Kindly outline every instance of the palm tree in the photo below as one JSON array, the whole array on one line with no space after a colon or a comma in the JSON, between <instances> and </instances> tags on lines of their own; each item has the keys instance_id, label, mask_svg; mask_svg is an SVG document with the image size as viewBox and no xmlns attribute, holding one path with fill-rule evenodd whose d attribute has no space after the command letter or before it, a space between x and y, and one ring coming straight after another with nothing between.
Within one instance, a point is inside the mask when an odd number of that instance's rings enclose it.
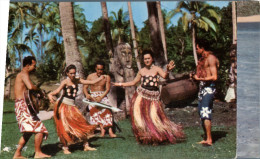
<instances>
[{"instance_id":1,"label":"palm tree","mask_svg":"<svg viewBox=\"0 0 260 159\"><path fill-rule=\"evenodd\" d=\"M142 69L141 68L141 65L140 60L138 56L138 48L136 40L135 31L134 23L133 18L131 6L131 2L127 2L128 6L129 15L130 21L131 32L133 43L135 56L137 63L138 70Z\"/></svg>"},{"instance_id":2,"label":"palm tree","mask_svg":"<svg viewBox=\"0 0 260 159\"><path fill-rule=\"evenodd\" d=\"M128 12L123 12L123 10L124 9L120 8L117 13L113 11L111 12L113 19L112 24L114 28L112 31L113 35L111 36L115 38L112 39L118 39L117 42L119 44L123 42L127 42L126 39L128 39L128 35L127 33L129 29L129 19Z\"/></svg>"},{"instance_id":3,"label":"palm tree","mask_svg":"<svg viewBox=\"0 0 260 159\"><path fill-rule=\"evenodd\" d=\"M160 1L156 1L156 5L158 13L158 17L159 23L160 33L162 41L163 48L164 52L164 56L166 61L168 60L167 53L166 41L164 27L164 22L162 13L161 9L161 5Z\"/></svg>"},{"instance_id":4,"label":"palm tree","mask_svg":"<svg viewBox=\"0 0 260 159\"><path fill-rule=\"evenodd\" d=\"M195 42L196 36L196 28L200 28L205 30L208 31L210 27L214 32L218 31L216 29L215 23L210 19L211 17L215 19L216 19L217 23L220 23L221 19L221 17L213 10L211 6L210 6L204 2L190 1L181 1L179 2L178 3L177 8L169 12L167 16L168 20L170 19L178 13L182 13L182 22L184 31L186 31L189 29L193 30L192 31L192 35L193 53L196 66L198 61L198 60L196 52L196 40Z\"/></svg>"},{"instance_id":5,"label":"palm tree","mask_svg":"<svg viewBox=\"0 0 260 159\"><path fill-rule=\"evenodd\" d=\"M160 31L158 19L158 11L156 6L156 2L147 2L148 14L148 19L150 30L150 35L152 44L152 49L155 53L155 64L156 64L161 67L164 67L166 63L166 58L165 60L163 48L162 41L160 33Z\"/></svg>"},{"instance_id":6,"label":"palm tree","mask_svg":"<svg viewBox=\"0 0 260 159\"><path fill-rule=\"evenodd\" d=\"M113 57L113 53L114 51L113 46L112 39L110 31L110 26L108 16L108 14L106 2L101 2L102 11L103 19L103 25L105 33L106 41L106 45L108 52L108 54L111 56L109 57Z\"/></svg>"},{"instance_id":7,"label":"palm tree","mask_svg":"<svg viewBox=\"0 0 260 159\"><path fill-rule=\"evenodd\" d=\"M49 21L48 16L51 14L46 14L46 12L50 13L52 13L47 10L49 3L33 3L33 7L31 9L31 13L29 17L29 24L31 28L30 29L28 33L30 35L31 35L36 31L39 37L39 42L37 46L37 48L39 51L37 55L37 60L40 61L39 59L43 58L44 54L45 36L44 38L45 33L49 33L48 32L47 26L50 26L51 21Z\"/></svg>"},{"instance_id":8,"label":"palm tree","mask_svg":"<svg viewBox=\"0 0 260 159\"><path fill-rule=\"evenodd\" d=\"M34 45L37 46L38 46L39 42L39 37L37 33L35 32L29 32L25 34L25 36L24 43L30 45L30 46L32 49Z\"/></svg>"},{"instance_id":9,"label":"palm tree","mask_svg":"<svg viewBox=\"0 0 260 159\"><path fill-rule=\"evenodd\" d=\"M16 57L11 54L15 54L18 53L18 55L20 62L20 66L22 70L22 68L23 52L26 51L33 53L30 48L26 45L23 44L23 32L26 25L27 27L28 23L28 19L29 13L27 12L30 8L32 5L32 3L28 2L16 2L10 4L9 16L8 35L8 42L7 51L10 56L10 57ZM13 63L15 66L15 59L11 58L11 63Z\"/></svg>"},{"instance_id":10,"label":"palm tree","mask_svg":"<svg viewBox=\"0 0 260 159\"><path fill-rule=\"evenodd\" d=\"M81 57L79 51L77 42L76 38L75 25L73 7L72 2L60 2L59 5L60 15L62 31L63 40L64 40L65 53L65 57L66 65L74 64L77 68L78 73L79 71L79 75L82 79L84 77L84 73L83 68L81 61Z\"/></svg>"}]
</instances>

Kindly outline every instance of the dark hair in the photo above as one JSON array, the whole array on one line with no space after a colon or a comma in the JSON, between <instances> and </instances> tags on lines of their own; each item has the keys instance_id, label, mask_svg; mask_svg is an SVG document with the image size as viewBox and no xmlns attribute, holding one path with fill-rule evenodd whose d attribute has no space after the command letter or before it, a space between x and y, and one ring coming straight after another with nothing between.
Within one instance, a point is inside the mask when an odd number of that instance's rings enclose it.
<instances>
[{"instance_id":1,"label":"dark hair","mask_svg":"<svg viewBox=\"0 0 260 159\"><path fill-rule=\"evenodd\" d=\"M200 48L204 48L206 51L210 51L211 49L211 44L208 40L204 39L197 39L196 44L198 44Z\"/></svg>"},{"instance_id":2,"label":"dark hair","mask_svg":"<svg viewBox=\"0 0 260 159\"><path fill-rule=\"evenodd\" d=\"M152 50L151 49L147 49L143 51L142 54L142 61L144 61L144 55L148 54L151 55L152 59L154 59L154 54Z\"/></svg>"},{"instance_id":3,"label":"dark hair","mask_svg":"<svg viewBox=\"0 0 260 159\"><path fill-rule=\"evenodd\" d=\"M95 67L96 69L97 65L102 65L103 67L104 68L105 68L105 64L104 61L99 60L95 63Z\"/></svg>"},{"instance_id":4,"label":"dark hair","mask_svg":"<svg viewBox=\"0 0 260 159\"><path fill-rule=\"evenodd\" d=\"M33 56L28 56L24 58L23 61L23 67L25 67L27 65L31 65L33 60L36 61L36 58Z\"/></svg>"},{"instance_id":5,"label":"dark hair","mask_svg":"<svg viewBox=\"0 0 260 159\"><path fill-rule=\"evenodd\" d=\"M76 71L76 66L73 64L69 64L71 65L67 66L64 72L64 73L68 73L70 71L68 70L75 69Z\"/></svg>"}]
</instances>

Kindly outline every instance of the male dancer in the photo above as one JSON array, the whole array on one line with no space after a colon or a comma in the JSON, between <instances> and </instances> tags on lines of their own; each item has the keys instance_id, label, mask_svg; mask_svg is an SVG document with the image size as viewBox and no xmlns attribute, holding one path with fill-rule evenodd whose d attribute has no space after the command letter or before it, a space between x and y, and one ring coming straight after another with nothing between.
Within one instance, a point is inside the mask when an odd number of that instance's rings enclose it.
<instances>
[{"instance_id":1,"label":"male dancer","mask_svg":"<svg viewBox=\"0 0 260 159\"><path fill-rule=\"evenodd\" d=\"M216 89L215 86L215 82L217 79L217 69L219 66L219 62L218 60L208 48L209 45L203 40L199 41L197 41L197 43L196 50L198 55L202 55L198 63L196 73L193 77L196 80L200 82L199 88L198 105L198 109L203 128L205 135L205 139L198 143L205 145L210 146L212 145L211 126L212 113L213 103L214 94Z\"/></svg>"},{"instance_id":2,"label":"male dancer","mask_svg":"<svg viewBox=\"0 0 260 159\"><path fill-rule=\"evenodd\" d=\"M31 56L30 56L23 58L23 68L20 73L18 73L16 78L15 81L14 89L15 97L15 111L16 117L20 131L23 134L18 143L17 149L13 157L14 158L26 158L21 155L21 151L32 135L33 134L35 134L35 154L34 158L42 158L51 157L51 156L44 154L41 150L41 146L43 138L47 139L48 133L47 129L37 116L31 114L25 101L24 92L29 89L30 90L37 90L37 88L31 81L28 74L36 69L36 61L35 57Z\"/></svg>"},{"instance_id":3,"label":"male dancer","mask_svg":"<svg viewBox=\"0 0 260 159\"><path fill-rule=\"evenodd\" d=\"M110 137L116 137L112 129L113 123L113 119L112 112L108 109L103 108L92 105L89 105L90 115L90 123L92 124L99 125L101 130L101 135L99 136L103 137L105 134L105 129L109 129L108 130ZM91 101L100 102L109 105L109 101L107 95L110 89L110 78L107 74L106 78L95 84L88 86L90 85L84 85L83 91L87 99ZM105 65L103 61L97 61L95 65L95 68L96 72L91 74L87 77L87 80L93 80L99 77L103 74ZM88 87L90 87L90 94L88 91Z\"/></svg>"}]
</instances>

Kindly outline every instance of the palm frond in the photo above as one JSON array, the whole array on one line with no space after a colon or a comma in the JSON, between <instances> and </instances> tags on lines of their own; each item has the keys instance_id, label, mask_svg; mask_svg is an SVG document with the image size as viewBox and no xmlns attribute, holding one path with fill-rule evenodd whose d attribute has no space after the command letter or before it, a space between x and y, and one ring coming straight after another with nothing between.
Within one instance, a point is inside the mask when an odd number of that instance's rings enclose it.
<instances>
[{"instance_id":1,"label":"palm frond","mask_svg":"<svg viewBox=\"0 0 260 159\"><path fill-rule=\"evenodd\" d=\"M209 12L210 16L213 17L217 20L217 23L220 23L221 21L221 16L218 15L215 11L216 10L211 9L207 9L207 12Z\"/></svg>"},{"instance_id":2,"label":"palm frond","mask_svg":"<svg viewBox=\"0 0 260 159\"><path fill-rule=\"evenodd\" d=\"M197 24L198 27L207 31L208 31L208 25L209 27L208 23L207 23L201 19L198 19Z\"/></svg>"},{"instance_id":3,"label":"palm frond","mask_svg":"<svg viewBox=\"0 0 260 159\"><path fill-rule=\"evenodd\" d=\"M211 28L216 32L216 27L214 23L209 19L207 17L201 16L201 17L210 27Z\"/></svg>"},{"instance_id":4,"label":"palm frond","mask_svg":"<svg viewBox=\"0 0 260 159\"><path fill-rule=\"evenodd\" d=\"M182 18L182 22L184 31L186 32L188 30L188 26L189 22L187 18L187 12L184 12Z\"/></svg>"}]
</instances>

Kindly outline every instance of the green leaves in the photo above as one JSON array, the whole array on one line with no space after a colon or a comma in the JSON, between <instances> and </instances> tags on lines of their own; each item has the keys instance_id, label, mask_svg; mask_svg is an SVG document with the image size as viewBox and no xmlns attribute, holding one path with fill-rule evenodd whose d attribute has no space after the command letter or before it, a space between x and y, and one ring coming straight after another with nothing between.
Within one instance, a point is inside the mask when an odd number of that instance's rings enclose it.
<instances>
[{"instance_id":1,"label":"green leaves","mask_svg":"<svg viewBox=\"0 0 260 159\"><path fill-rule=\"evenodd\" d=\"M214 17L217 21L217 23L220 23L221 22L221 18L220 15L219 15L214 11L216 10L211 9L207 9L207 13L208 11L210 15L210 17Z\"/></svg>"},{"instance_id":2,"label":"green leaves","mask_svg":"<svg viewBox=\"0 0 260 159\"><path fill-rule=\"evenodd\" d=\"M207 17L201 16L202 20L200 18L200 25L198 26L202 26L201 28L203 28L204 25L205 26L207 27L204 27L205 30L208 31L208 26L209 26L216 32L217 31L215 26L213 22L209 19Z\"/></svg>"}]
</instances>

